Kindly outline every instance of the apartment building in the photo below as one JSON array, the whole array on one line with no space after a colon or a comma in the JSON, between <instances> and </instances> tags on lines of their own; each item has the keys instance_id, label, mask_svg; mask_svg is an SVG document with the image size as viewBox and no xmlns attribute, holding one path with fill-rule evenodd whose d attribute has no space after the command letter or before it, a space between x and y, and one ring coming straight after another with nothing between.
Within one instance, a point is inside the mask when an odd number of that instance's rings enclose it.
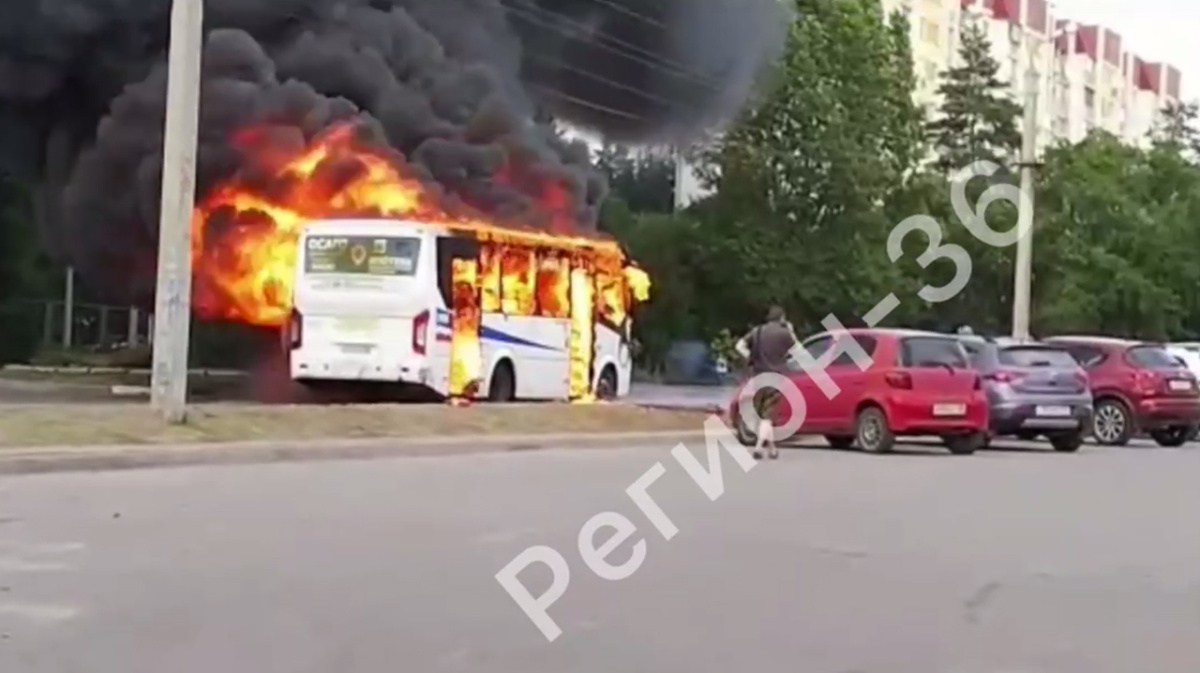
<instances>
[{"instance_id":1,"label":"apartment building","mask_svg":"<svg viewBox=\"0 0 1200 673\"><path fill-rule=\"evenodd\" d=\"M1162 111L1169 103L1180 101L1181 72L1171 65L1147 61L1128 50L1120 35L1110 28L1077 24L1058 14L1047 0L881 0L885 13L900 11L909 17L914 65L917 81L914 99L934 115L940 102L936 91L943 72L960 63L959 50L962 28L972 22L983 27L991 44L993 58L1000 64L999 79L1006 83L1014 100L1023 105L1027 83L1031 81L1038 91L1037 144L1039 151L1059 140L1078 143L1095 127L1106 130L1131 143L1143 144ZM702 195L690 167L681 162L677 179L682 186L676 201L683 206Z\"/></svg>"},{"instance_id":2,"label":"apartment building","mask_svg":"<svg viewBox=\"0 0 1200 673\"><path fill-rule=\"evenodd\" d=\"M916 99L933 111L939 103L936 91L940 73L958 64L959 37L964 26L972 23L983 27L992 45L992 55L1000 65L999 78L1008 84L1013 98L1024 105L1026 86L1031 82L1038 92L1038 149L1058 140L1079 141L1092 129L1102 128L1132 143L1142 143L1166 104L1179 101L1181 72L1168 64L1149 62L1126 49L1120 35L1110 28L1077 24L1059 15L1046 0L882 0L885 11L901 11L910 17L914 60L918 81Z\"/></svg>"}]
</instances>

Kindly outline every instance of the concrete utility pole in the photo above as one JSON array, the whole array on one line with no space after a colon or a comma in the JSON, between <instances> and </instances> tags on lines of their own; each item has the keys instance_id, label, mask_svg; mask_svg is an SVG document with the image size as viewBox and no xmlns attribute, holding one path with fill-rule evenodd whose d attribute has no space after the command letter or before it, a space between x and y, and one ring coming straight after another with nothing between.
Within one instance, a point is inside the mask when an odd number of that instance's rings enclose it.
<instances>
[{"instance_id":1,"label":"concrete utility pole","mask_svg":"<svg viewBox=\"0 0 1200 673\"><path fill-rule=\"evenodd\" d=\"M203 0L172 0L160 218L158 271L155 312L151 404L170 423L182 422L186 415L188 354L190 325L191 261L191 221L194 207L196 158L200 90L199 86L202 46Z\"/></svg>"},{"instance_id":2,"label":"concrete utility pole","mask_svg":"<svg viewBox=\"0 0 1200 673\"><path fill-rule=\"evenodd\" d=\"M1019 204L1019 220L1033 221L1034 197L1034 169L1036 165L1038 118L1037 110L1038 98L1038 73L1031 65L1026 72L1020 172L1020 189L1023 196ZM1012 336L1020 341L1029 339L1032 269L1033 226L1017 240L1014 278Z\"/></svg>"}]
</instances>

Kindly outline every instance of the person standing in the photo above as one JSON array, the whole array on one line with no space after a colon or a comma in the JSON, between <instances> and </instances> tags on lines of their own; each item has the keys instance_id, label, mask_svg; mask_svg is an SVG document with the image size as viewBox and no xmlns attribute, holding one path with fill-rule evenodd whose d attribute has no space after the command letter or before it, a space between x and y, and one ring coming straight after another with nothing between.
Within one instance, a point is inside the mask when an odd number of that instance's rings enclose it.
<instances>
[{"instance_id":1,"label":"person standing","mask_svg":"<svg viewBox=\"0 0 1200 673\"><path fill-rule=\"evenodd\" d=\"M773 305L769 310L765 322L747 333L736 345L736 349L749 363L753 375L768 373L787 375L789 371L789 352L798 342L783 309ZM779 404L783 397L782 392L775 388L763 388L755 392L753 405L759 419L757 436L753 454L755 459L762 459L765 446L771 459L777 459L779 455L774 435L774 427Z\"/></svg>"}]
</instances>

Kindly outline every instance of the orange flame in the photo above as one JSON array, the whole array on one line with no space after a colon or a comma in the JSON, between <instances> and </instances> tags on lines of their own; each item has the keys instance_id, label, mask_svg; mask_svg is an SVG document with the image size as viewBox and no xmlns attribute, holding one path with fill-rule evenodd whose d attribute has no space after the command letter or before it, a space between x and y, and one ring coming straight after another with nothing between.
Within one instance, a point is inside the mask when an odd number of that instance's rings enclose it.
<instances>
[{"instance_id":1,"label":"orange flame","mask_svg":"<svg viewBox=\"0 0 1200 673\"><path fill-rule=\"evenodd\" d=\"M616 240L575 233L568 216L570 200L563 186L546 182L536 196L553 219L547 229L491 221L477 214L449 212L438 195L407 173L407 167L392 153L357 142L352 124L331 128L305 148L288 153L268 144L269 128L245 131L234 140L257 164L252 177L243 174L215 188L197 206L192 225L192 253L195 276L193 305L201 317L270 326L283 326L291 310L299 238L306 222L337 217L392 217L473 234L483 245L479 260L456 260L453 271L455 292L451 393L471 398L481 379L478 332L481 311L570 318L572 327L571 398L588 398L595 318L623 327L633 301L646 301L650 285L649 276L629 263ZM507 166L494 179L510 180Z\"/></svg>"},{"instance_id":2,"label":"orange flame","mask_svg":"<svg viewBox=\"0 0 1200 673\"><path fill-rule=\"evenodd\" d=\"M253 178L242 176L215 188L198 204L192 224L192 258L196 277L194 305L201 317L236 321L265 326L284 325L291 307L298 239L305 222L332 217L395 217L473 233L481 240L586 252L624 265L624 255L616 241L572 232L566 213L567 192L558 185L548 184L537 196L554 218L548 230L523 227L518 223L496 223L478 215L450 213L424 183L405 174L407 167L394 156L356 141L354 126L347 124L331 128L305 148L289 155L267 145L265 128L245 131L234 140L261 168ZM507 179L505 170L496 179Z\"/></svg>"}]
</instances>

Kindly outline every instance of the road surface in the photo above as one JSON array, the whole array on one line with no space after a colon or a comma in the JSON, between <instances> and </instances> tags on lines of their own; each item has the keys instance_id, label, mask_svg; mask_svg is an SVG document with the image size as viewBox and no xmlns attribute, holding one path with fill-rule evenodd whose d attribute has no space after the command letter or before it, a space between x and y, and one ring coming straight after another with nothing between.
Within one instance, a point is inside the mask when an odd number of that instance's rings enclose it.
<instances>
[{"instance_id":1,"label":"road surface","mask_svg":"<svg viewBox=\"0 0 1200 673\"><path fill-rule=\"evenodd\" d=\"M7 673L434 673L440 671L550 673L729 673L733 671L828 673L1192 673L1200 669L1200 448L1086 449L1075 456L1014 449L954 458L930 445L899 456L871 456L817 449L793 450L744 474L726 458L724 494L711 502L663 447L586 451L547 451L453 457L28 476L0 478L0 671ZM572 573L565 593L548 611L563 633L549 644L493 577L526 546L546 544L562 552ZM579 527L605 509L629 516L646 542L646 561L628 580L604 581L587 570L576 547ZM624 490L658 460L667 472L649 491L680 532L666 542L629 501ZM520 576L536 595L550 584L550 572L540 567ZM631 540L609 557L617 565L630 556Z\"/></svg>"},{"instance_id":2,"label":"road surface","mask_svg":"<svg viewBox=\"0 0 1200 673\"><path fill-rule=\"evenodd\" d=\"M143 395L135 391L141 386L118 386L119 394L114 394L111 384L79 378L75 381L61 380L26 380L0 377L0 404L87 404L101 402L132 404L145 404L148 398L148 387ZM707 408L727 405L735 389L727 386L683 386L648 383L633 383L628 397L623 400L629 403L688 408ZM260 385L256 388L254 382L245 383L236 379L217 379L207 383L207 389L193 393L193 398L212 401L249 402L256 400L267 402L294 402L283 390L270 390L268 386Z\"/></svg>"}]
</instances>

